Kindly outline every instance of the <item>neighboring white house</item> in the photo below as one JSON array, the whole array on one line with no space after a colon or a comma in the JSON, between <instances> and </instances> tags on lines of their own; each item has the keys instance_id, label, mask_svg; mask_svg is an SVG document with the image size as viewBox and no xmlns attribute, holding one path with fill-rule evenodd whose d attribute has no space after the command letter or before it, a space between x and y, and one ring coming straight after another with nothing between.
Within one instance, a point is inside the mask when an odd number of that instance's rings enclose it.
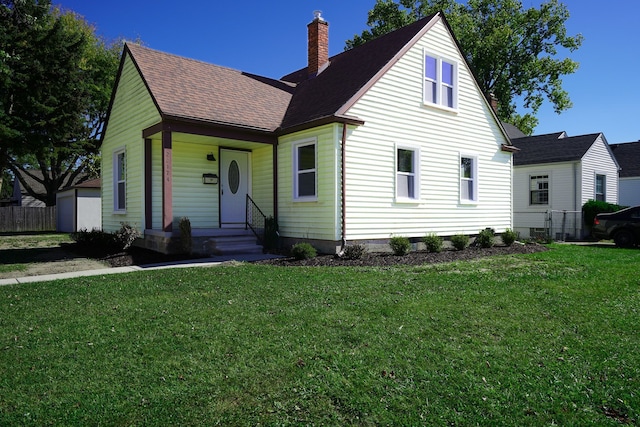
<instances>
[{"instance_id":1,"label":"neighboring white house","mask_svg":"<svg viewBox=\"0 0 640 427\"><path fill-rule=\"evenodd\" d=\"M276 80L164 53L133 44L125 46L102 143L102 223L105 231L116 231L123 221L144 230L144 245L158 251L171 251L179 238L178 220L188 216L192 227L194 251L220 252L221 235L243 234L247 223L252 226L260 211L278 221L281 240L287 245L304 239L325 252L337 252L349 242L384 246L391 236L407 236L416 242L427 233L449 236L460 233L472 235L489 226L499 233L512 226L512 144L478 85L443 14L433 14L403 28L328 58L328 23L318 15L308 26L308 66Z\"/></svg>"},{"instance_id":2,"label":"neighboring white house","mask_svg":"<svg viewBox=\"0 0 640 427\"><path fill-rule=\"evenodd\" d=\"M519 150L514 156L514 230L520 233L520 237L532 237L545 235L558 240L584 238L586 233L582 219L581 208L588 200L601 200L613 203L618 203L618 164L603 134L599 133L570 137L564 132L511 139L513 143Z\"/></svg>"},{"instance_id":3,"label":"neighboring white house","mask_svg":"<svg viewBox=\"0 0 640 427\"><path fill-rule=\"evenodd\" d=\"M95 179L86 181L61 191L57 193L56 198L57 231L62 232L73 232L83 230L101 229L101 183L100 179Z\"/></svg>"},{"instance_id":4,"label":"neighboring white house","mask_svg":"<svg viewBox=\"0 0 640 427\"><path fill-rule=\"evenodd\" d=\"M640 205L640 141L627 143L611 144L610 146L617 161L621 168L619 182L619 204L626 206L635 206Z\"/></svg>"}]
</instances>

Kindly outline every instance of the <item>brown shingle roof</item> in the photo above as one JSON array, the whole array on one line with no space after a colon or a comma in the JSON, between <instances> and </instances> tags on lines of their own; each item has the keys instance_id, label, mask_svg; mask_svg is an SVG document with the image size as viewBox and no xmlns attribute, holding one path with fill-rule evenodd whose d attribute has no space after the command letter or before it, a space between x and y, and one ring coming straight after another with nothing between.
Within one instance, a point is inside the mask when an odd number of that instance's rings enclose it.
<instances>
[{"instance_id":1,"label":"brown shingle roof","mask_svg":"<svg viewBox=\"0 0 640 427\"><path fill-rule=\"evenodd\" d=\"M293 92L293 85L227 68L161 52L133 44L127 44L126 48L131 55L163 116L198 120L272 132L280 126Z\"/></svg>"}]
</instances>

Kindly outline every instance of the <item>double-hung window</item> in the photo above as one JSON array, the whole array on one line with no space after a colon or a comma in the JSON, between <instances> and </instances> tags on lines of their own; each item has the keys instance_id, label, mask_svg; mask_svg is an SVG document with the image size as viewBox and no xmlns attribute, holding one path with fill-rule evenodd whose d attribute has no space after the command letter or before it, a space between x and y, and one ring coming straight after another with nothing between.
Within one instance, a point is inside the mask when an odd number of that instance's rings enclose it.
<instances>
[{"instance_id":1,"label":"double-hung window","mask_svg":"<svg viewBox=\"0 0 640 427\"><path fill-rule=\"evenodd\" d=\"M534 176L530 176L530 205L549 205L549 175L536 175Z\"/></svg>"},{"instance_id":2,"label":"double-hung window","mask_svg":"<svg viewBox=\"0 0 640 427\"><path fill-rule=\"evenodd\" d=\"M396 152L396 199L410 201L419 199L419 152L416 148L404 147L397 147Z\"/></svg>"},{"instance_id":3,"label":"double-hung window","mask_svg":"<svg viewBox=\"0 0 640 427\"><path fill-rule=\"evenodd\" d=\"M114 192L114 211L118 211L122 212L126 210L126 161L125 150L122 149L115 152L113 156L113 170Z\"/></svg>"},{"instance_id":4,"label":"double-hung window","mask_svg":"<svg viewBox=\"0 0 640 427\"><path fill-rule=\"evenodd\" d=\"M606 175L596 174L595 179L595 197L597 201L606 201Z\"/></svg>"},{"instance_id":5,"label":"double-hung window","mask_svg":"<svg viewBox=\"0 0 640 427\"><path fill-rule=\"evenodd\" d=\"M293 145L294 191L294 199L303 201L306 200L316 200L317 196L317 142L314 140L308 140Z\"/></svg>"},{"instance_id":6,"label":"double-hung window","mask_svg":"<svg viewBox=\"0 0 640 427\"><path fill-rule=\"evenodd\" d=\"M458 68L456 62L441 58L441 57L425 53L424 72L424 102L453 109L457 109L457 74Z\"/></svg>"},{"instance_id":7,"label":"double-hung window","mask_svg":"<svg viewBox=\"0 0 640 427\"><path fill-rule=\"evenodd\" d=\"M468 155L460 155L460 201L463 203L474 203L478 201L478 186L477 157Z\"/></svg>"}]
</instances>

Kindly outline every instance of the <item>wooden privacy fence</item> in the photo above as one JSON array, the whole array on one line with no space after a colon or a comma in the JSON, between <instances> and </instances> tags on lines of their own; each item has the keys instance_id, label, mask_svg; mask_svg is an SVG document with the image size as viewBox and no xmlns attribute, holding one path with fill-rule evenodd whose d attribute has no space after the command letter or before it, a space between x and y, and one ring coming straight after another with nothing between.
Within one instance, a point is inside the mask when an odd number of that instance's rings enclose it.
<instances>
[{"instance_id":1,"label":"wooden privacy fence","mask_svg":"<svg viewBox=\"0 0 640 427\"><path fill-rule=\"evenodd\" d=\"M56 206L50 207L0 207L0 232L23 232L46 231L56 231Z\"/></svg>"}]
</instances>

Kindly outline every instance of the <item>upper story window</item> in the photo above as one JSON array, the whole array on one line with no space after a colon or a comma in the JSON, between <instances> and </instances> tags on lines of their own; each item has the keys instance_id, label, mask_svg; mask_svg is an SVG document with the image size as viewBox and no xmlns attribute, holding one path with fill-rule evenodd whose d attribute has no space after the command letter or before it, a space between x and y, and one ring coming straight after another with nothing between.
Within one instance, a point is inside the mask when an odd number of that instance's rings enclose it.
<instances>
[{"instance_id":1,"label":"upper story window","mask_svg":"<svg viewBox=\"0 0 640 427\"><path fill-rule=\"evenodd\" d=\"M396 174L396 198L402 200L417 200L419 197L419 152L416 148L402 147L397 147Z\"/></svg>"},{"instance_id":2,"label":"upper story window","mask_svg":"<svg viewBox=\"0 0 640 427\"><path fill-rule=\"evenodd\" d=\"M424 77L424 103L431 104L453 109L457 109L457 73L458 69L456 61L447 60L435 55L425 54Z\"/></svg>"},{"instance_id":3,"label":"upper story window","mask_svg":"<svg viewBox=\"0 0 640 427\"><path fill-rule=\"evenodd\" d=\"M597 201L606 201L606 175L596 174L595 179L595 197Z\"/></svg>"},{"instance_id":4,"label":"upper story window","mask_svg":"<svg viewBox=\"0 0 640 427\"><path fill-rule=\"evenodd\" d=\"M549 205L549 175L538 175L536 176L530 176L530 205Z\"/></svg>"},{"instance_id":5,"label":"upper story window","mask_svg":"<svg viewBox=\"0 0 640 427\"><path fill-rule=\"evenodd\" d=\"M294 193L294 199L301 200L316 200L317 196L317 142L314 140L308 140L293 145Z\"/></svg>"},{"instance_id":6,"label":"upper story window","mask_svg":"<svg viewBox=\"0 0 640 427\"><path fill-rule=\"evenodd\" d=\"M478 193L477 156L460 155L460 200L462 203L477 202L478 198Z\"/></svg>"},{"instance_id":7,"label":"upper story window","mask_svg":"<svg viewBox=\"0 0 640 427\"><path fill-rule=\"evenodd\" d=\"M126 207L126 159L125 150L122 149L113 153L113 171L114 193L114 211L125 211Z\"/></svg>"}]
</instances>

